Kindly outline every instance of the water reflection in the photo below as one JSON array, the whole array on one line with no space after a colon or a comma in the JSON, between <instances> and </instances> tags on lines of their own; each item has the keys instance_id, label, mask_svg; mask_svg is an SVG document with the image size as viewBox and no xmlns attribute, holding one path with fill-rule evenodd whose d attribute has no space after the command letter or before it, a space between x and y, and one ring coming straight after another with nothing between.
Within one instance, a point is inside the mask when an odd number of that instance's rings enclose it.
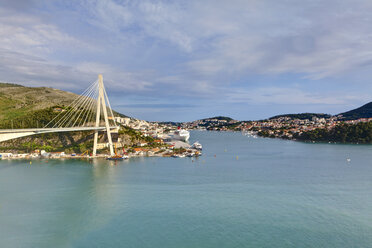
<instances>
[{"instance_id":1,"label":"water reflection","mask_svg":"<svg viewBox=\"0 0 372 248\"><path fill-rule=\"evenodd\" d=\"M34 160L31 166L28 161L15 160L1 161L0 169L17 169L6 177L0 177L1 184L9 186L0 190L0 227L6 224L7 228L0 232L0 238L11 247L26 247L28 243L36 247L67 247L70 241L85 235L91 231L107 224L114 215L118 199L125 197L126 192L124 186L118 182L118 174L122 173L124 165L99 159L87 160L65 160ZM22 223L32 223L33 228L27 225L18 225ZM22 239L17 239L18 233L22 234Z\"/></svg>"}]
</instances>

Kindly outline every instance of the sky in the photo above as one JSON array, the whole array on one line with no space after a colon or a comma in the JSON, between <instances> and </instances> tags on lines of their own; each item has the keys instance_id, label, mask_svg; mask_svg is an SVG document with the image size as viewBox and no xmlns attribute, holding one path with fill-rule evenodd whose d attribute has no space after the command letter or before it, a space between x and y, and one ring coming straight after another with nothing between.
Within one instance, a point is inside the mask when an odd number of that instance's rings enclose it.
<instances>
[{"instance_id":1,"label":"sky","mask_svg":"<svg viewBox=\"0 0 372 248\"><path fill-rule=\"evenodd\" d=\"M372 100L372 0L222 0L148 1L90 0L74 1L0 0L0 81L21 84L27 86L47 86L78 93L83 92L102 73L112 107L119 112L137 118L152 121L188 121L221 115L240 120L251 120L267 118L278 114L308 112L317 112L335 114L358 107Z\"/></svg>"}]
</instances>

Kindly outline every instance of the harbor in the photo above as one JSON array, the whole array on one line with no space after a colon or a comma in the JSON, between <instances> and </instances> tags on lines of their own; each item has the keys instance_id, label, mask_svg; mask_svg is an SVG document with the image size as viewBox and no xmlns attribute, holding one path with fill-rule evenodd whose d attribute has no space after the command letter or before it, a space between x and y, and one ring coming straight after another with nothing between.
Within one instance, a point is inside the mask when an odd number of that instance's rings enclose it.
<instances>
[{"instance_id":1,"label":"harbor","mask_svg":"<svg viewBox=\"0 0 372 248\"><path fill-rule=\"evenodd\" d=\"M190 144L184 139L175 138L174 132L170 132L170 134L166 135L164 140L157 136L155 140L158 142L154 143L138 143L134 146L125 148L123 144L119 142L114 143L114 148L115 147L113 156L108 154L103 153L96 154L95 156L87 150L85 152L81 153L51 152L37 149L29 153L7 152L0 152L0 159L61 159L98 158L109 159L115 156L118 159L127 159L135 157L197 157L202 155L202 146L198 141L193 144ZM109 145L106 143L100 143L99 148L105 148ZM187 140L189 139L189 132L182 129L183 133L188 133ZM155 143L156 147L152 147Z\"/></svg>"},{"instance_id":2,"label":"harbor","mask_svg":"<svg viewBox=\"0 0 372 248\"><path fill-rule=\"evenodd\" d=\"M149 122L125 116L112 110L105 88L102 74L98 74L98 79L94 82L80 95L76 95L69 105L64 107L54 106L37 112L37 116L48 116L41 129L38 122L30 121L25 129L23 120L21 126L15 129L13 120L4 123L4 129L0 129L0 159L70 158L105 158L111 160L122 160L134 157L188 157L201 156L201 145L188 144L190 134L187 130L172 125ZM4 85L12 90L14 85Z\"/></svg>"}]
</instances>

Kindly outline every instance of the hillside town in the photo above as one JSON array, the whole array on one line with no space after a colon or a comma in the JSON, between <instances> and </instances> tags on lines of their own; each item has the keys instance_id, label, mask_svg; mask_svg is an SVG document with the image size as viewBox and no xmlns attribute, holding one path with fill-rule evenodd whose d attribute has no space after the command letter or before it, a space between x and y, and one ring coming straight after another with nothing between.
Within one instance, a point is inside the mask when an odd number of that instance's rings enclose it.
<instances>
[{"instance_id":1,"label":"hillside town","mask_svg":"<svg viewBox=\"0 0 372 248\"><path fill-rule=\"evenodd\" d=\"M266 137L292 139L295 136L303 133L304 132L320 129L325 129L329 130L341 124L347 124L351 125L361 123L366 123L372 120L372 118L360 118L353 120L344 120L344 117L341 115L325 117L317 117L316 115L300 118L293 117L294 115L290 115L286 116L281 116L263 120L253 121L239 121L226 117L217 117L199 120L192 122L187 122L182 124L182 128L215 131L237 131L250 132L257 135Z\"/></svg>"}]
</instances>

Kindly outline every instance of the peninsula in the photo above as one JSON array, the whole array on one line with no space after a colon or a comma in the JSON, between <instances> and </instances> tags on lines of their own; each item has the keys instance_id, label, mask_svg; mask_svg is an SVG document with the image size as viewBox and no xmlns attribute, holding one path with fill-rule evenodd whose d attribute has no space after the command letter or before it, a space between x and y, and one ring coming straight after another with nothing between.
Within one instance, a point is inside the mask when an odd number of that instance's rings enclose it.
<instances>
[{"instance_id":1,"label":"peninsula","mask_svg":"<svg viewBox=\"0 0 372 248\"><path fill-rule=\"evenodd\" d=\"M188 156L192 157L201 155L200 149L196 149L184 141L181 136L173 135L179 133L174 126L149 122L130 117L114 111L109 119L114 129L109 136L102 130L98 131L77 129L67 132L42 132L43 128L61 115L70 123L73 116L79 123L88 119L81 116L94 116L90 111L94 102L93 98L77 95L70 92L44 87L25 87L21 85L5 83L0 83L0 129L11 132L16 132L17 130L30 129L41 130L41 134L26 135L25 137L13 138L0 142L0 157L4 158L11 157L21 158L26 157L90 157L94 146L93 137L98 134L96 147L99 151L92 156L105 157L110 151L110 141L115 147L115 154L122 154L128 157L139 156L172 156L177 157ZM80 98L83 104L73 108L70 104ZM90 126L94 125L91 120Z\"/></svg>"},{"instance_id":2,"label":"peninsula","mask_svg":"<svg viewBox=\"0 0 372 248\"><path fill-rule=\"evenodd\" d=\"M211 130L218 131L238 131L249 132L255 135L264 137L288 139L304 141L334 142L341 143L372 143L372 101L358 108L342 113L336 115L332 115L320 113L310 113L290 114L278 115L267 119L254 121L240 121L227 117L222 116L203 119L191 122L182 123L182 127L189 129Z\"/></svg>"}]
</instances>

